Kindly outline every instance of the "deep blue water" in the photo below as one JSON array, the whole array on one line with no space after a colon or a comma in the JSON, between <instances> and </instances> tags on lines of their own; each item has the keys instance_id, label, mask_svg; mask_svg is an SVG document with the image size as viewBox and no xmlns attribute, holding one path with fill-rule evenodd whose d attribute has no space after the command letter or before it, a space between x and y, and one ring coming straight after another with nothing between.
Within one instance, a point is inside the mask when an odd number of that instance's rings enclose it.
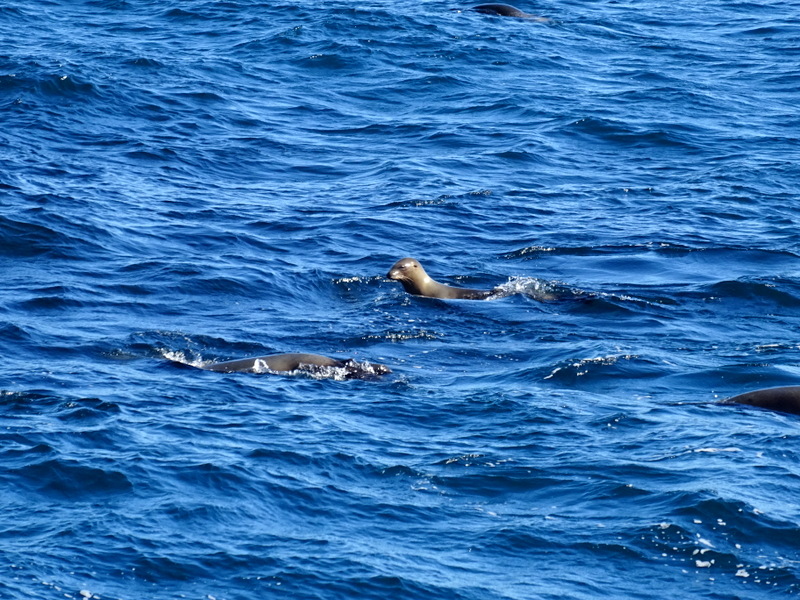
<instances>
[{"instance_id":1,"label":"deep blue water","mask_svg":"<svg viewBox=\"0 0 800 600\"><path fill-rule=\"evenodd\" d=\"M477 14L452 1L293 2L135 0L6 1L0 7L0 532L0 599L420 599L772 598L800 594L800 417L714 402L745 390L800 382L800 2L519 1L519 8L552 18L546 23ZM395 373L378 381L341 381L302 374L221 374L191 365L278 352L310 352L386 363ZM402 256L415 256L439 280L470 287L547 291L552 301L519 294L483 303L411 297L383 274Z\"/></svg>"}]
</instances>

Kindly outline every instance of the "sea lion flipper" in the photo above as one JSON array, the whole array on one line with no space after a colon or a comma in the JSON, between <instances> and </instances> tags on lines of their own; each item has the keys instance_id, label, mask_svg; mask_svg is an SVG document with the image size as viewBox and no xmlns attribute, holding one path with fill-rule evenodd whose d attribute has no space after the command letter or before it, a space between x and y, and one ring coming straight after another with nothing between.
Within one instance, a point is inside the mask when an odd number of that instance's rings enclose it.
<instances>
[{"instance_id":1,"label":"sea lion flipper","mask_svg":"<svg viewBox=\"0 0 800 600\"><path fill-rule=\"evenodd\" d=\"M793 414L800 414L800 386L785 386L756 390L744 393L726 399L721 402L723 404L741 404L759 407L771 410Z\"/></svg>"},{"instance_id":2,"label":"sea lion flipper","mask_svg":"<svg viewBox=\"0 0 800 600\"><path fill-rule=\"evenodd\" d=\"M544 22L550 20L546 18L527 13L513 6L506 4L483 4L472 7L472 10L484 14L507 17L512 17L535 20Z\"/></svg>"}]
</instances>

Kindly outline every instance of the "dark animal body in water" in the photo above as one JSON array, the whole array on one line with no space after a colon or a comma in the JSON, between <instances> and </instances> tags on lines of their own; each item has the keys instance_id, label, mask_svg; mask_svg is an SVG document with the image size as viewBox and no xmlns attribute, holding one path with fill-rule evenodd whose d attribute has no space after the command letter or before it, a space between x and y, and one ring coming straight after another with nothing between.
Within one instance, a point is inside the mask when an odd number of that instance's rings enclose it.
<instances>
[{"instance_id":1,"label":"dark animal body in water","mask_svg":"<svg viewBox=\"0 0 800 600\"><path fill-rule=\"evenodd\" d=\"M489 14L499 16L513 17L536 20L539 21L549 21L549 19L524 12L510 5L504 4L484 4L473 7L471 9L484 14Z\"/></svg>"},{"instance_id":2,"label":"dark animal body in water","mask_svg":"<svg viewBox=\"0 0 800 600\"><path fill-rule=\"evenodd\" d=\"M800 386L788 386L782 387L769 388L748 392L723 400L721 404L741 404L759 407L775 411L800 415Z\"/></svg>"},{"instance_id":3,"label":"dark animal body in water","mask_svg":"<svg viewBox=\"0 0 800 600\"><path fill-rule=\"evenodd\" d=\"M336 359L321 355L302 353L287 353L234 360L217 363L202 367L207 370L227 373L236 372L262 372L266 370L280 372L285 372L301 370L317 371L321 368L333 368L344 369L343 377L347 379L365 379L391 373L390 369L385 365L374 363L363 363L350 359Z\"/></svg>"},{"instance_id":4,"label":"dark animal body in water","mask_svg":"<svg viewBox=\"0 0 800 600\"><path fill-rule=\"evenodd\" d=\"M386 275L390 279L398 281L402 284L406 292L415 295L434 298L447 299L458 299L483 300L493 295L496 290L482 290L452 287L437 282L430 277L418 261L412 258L403 258L395 263Z\"/></svg>"}]
</instances>

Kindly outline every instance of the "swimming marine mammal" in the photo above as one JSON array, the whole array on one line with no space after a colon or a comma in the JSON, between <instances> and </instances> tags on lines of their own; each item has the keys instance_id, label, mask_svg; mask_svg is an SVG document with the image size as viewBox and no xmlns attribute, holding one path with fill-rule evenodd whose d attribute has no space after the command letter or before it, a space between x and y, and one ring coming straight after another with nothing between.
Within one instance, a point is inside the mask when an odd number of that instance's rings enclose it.
<instances>
[{"instance_id":1,"label":"swimming marine mammal","mask_svg":"<svg viewBox=\"0 0 800 600\"><path fill-rule=\"evenodd\" d=\"M349 379L374 377L380 375L391 373L391 369L385 365L374 363L361 363L351 359L336 359L316 354L298 353L287 353L239 359L212 364L202 367L206 370L228 373L235 372L258 372L266 370L282 372L313 369L315 367L333 367L345 369L344 377Z\"/></svg>"},{"instance_id":2,"label":"swimming marine mammal","mask_svg":"<svg viewBox=\"0 0 800 600\"><path fill-rule=\"evenodd\" d=\"M406 292L420 296L444 299L460 299L483 300L494 294L496 290L482 290L452 287L437 282L430 277L419 262L412 258L404 258L397 261L391 268L386 276L390 279L398 281L402 284Z\"/></svg>"},{"instance_id":3,"label":"swimming marine mammal","mask_svg":"<svg viewBox=\"0 0 800 600\"><path fill-rule=\"evenodd\" d=\"M549 19L524 12L510 5L504 4L484 4L472 7L472 10L485 14L489 14L499 16L515 17L535 20L544 22L545 21L549 21Z\"/></svg>"},{"instance_id":4,"label":"swimming marine mammal","mask_svg":"<svg viewBox=\"0 0 800 600\"><path fill-rule=\"evenodd\" d=\"M728 398L722 401L721 404L741 404L759 407L780 412L795 414L800 414L800 386L786 386L784 387L778 387L762 389L748 392Z\"/></svg>"}]
</instances>

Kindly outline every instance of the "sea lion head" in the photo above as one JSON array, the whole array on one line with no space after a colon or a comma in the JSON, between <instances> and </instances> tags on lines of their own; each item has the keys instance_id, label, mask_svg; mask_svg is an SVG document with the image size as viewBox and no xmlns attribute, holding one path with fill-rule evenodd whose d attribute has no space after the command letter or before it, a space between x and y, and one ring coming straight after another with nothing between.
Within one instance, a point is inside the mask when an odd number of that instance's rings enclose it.
<instances>
[{"instance_id":1,"label":"sea lion head","mask_svg":"<svg viewBox=\"0 0 800 600\"><path fill-rule=\"evenodd\" d=\"M430 278L419 262L415 259L407 257L399 260L392 266L386 276L390 279L399 281L408 293L419 295L423 295L423 288L429 283Z\"/></svg>"},{"instance_id":2,"label":"sea lion head","mask_svg":"<svg viewBox=\"0 0 800 600\"><path fill-rule=\"evenodd\" d=\"M422 272L420 273L426 274L420 263L416 259L410 258L404 258L397 261L391 268L387 274L387 278L402 281L405 279L413 279L415 273Z\"/></svg>"}]
</instances>

